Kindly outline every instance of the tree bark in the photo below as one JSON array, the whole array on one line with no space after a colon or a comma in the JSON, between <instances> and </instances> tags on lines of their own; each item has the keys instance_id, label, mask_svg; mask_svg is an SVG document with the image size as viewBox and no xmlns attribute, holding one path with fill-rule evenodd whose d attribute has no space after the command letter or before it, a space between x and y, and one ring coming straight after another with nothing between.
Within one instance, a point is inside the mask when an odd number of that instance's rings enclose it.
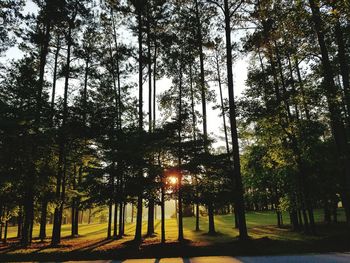
<instances>
[{"instance_id":1,"label":"tree bark","mask_svg":"<svg viewBox=\"0 0 350 263\"><path fill-rule=\"evenodd\" d=\"M123 226L124 210L124 205L123 201L120 201L119 204L119 232L118 236L121 238L122 238L124 234L123 231Z\"/></svg>"},{"instance_id":2,"label":"tree bark","mask_svg":"<svg viewBox=\"0 0 350 263\"><path fill-rule=\"evenodd\" d=\"M62 125L60 132L59 139L59 150L58 171L56 181L56 199L60 203L55 207L54 218L54 222L52 236L51 245L58 245L61 241L61 233L62 217L65 198L66 162L66 128L67 130L66 124L68 116L68 93L70 73L71 54L72 42L72 22L76 18L72 18L73 20L69 21L69 24L67 40L67 54L65 74L64 95Z\"/></svg>"},{"instance_id":3,"label":"tree bark","mask_svg":"<svg viewBox=\"0 0 350 263\"><path fill-rule=\"evenodd\" d=\"M60 49L60 37L58 33L57 35L57 41L56 45L57 45L54 59L54 63L53 80L52 90L51 101L52 119L53 121L54 109L55 102L56 88L57 77L58 65L58 61Z\"/></svg>"},{"instance_id":4,"label":"tree bark","mask_svg":"<svg viewBox=\"0 0 350 263\"><path fill-rule=\"evenodd\" d=\"M239 148L236 119L236 109L234 95L233 79L232 66L232 56L231 33L231 28L230 11L229 7L228 0L224 0L225 30L226 44L227 66L228 92L229 90L229 106L230 118L231 132L233 152L233 161L234 165L233 176L233 183L235 183L236 200L236 204L237 212L239 223L239 233L240 239L247 239L248 237L245 215L245 211L244 196L243 198L244 191L242 182L240 162Z\"/></svg>"},{"instance_id":5,"label":"tree bark","mask_svg":"<svg viewBox=\"0 0 350 263\"><path fill-rule=\"evenodd\" d=\"M312 13L312 19L314 24L314 28L317 35L322 58L323 73L324 79L324 85L326 90L326 94L330 115L332 132L335 142L338 154L338 157L341 163L342 173L341 194L346 216L347 223L350 224L350 162L347 136L341 114L341 105L337 99L338 93L334 81L334 75L332 66L330 60L328 50L325 39L319 7L319 0L309 0Z\"/></svg>"},{"instance_id":6,"label":"tree bark","mask_svg":"<svg viewBox=\"0 0 350 263\"><path fill-rule=\"evenodd\" d=\"M114 218L113 222L114 220L113 225L113 237L116 239L118 236L117 232L118 218L118 204L116 200L114 203L114 215L113 220Z\"/></svg>"},{"instance_id":7,"label":"tree bark","mask_svg":"<svg viewBox=\"0 0 350 263\"><path fill-rule=\"evenodd\" d=\"M226 115L224 105L223 94L222 89L222 85L220 68L218 54L216 54L216 59L217 77L218 84L219 88L220 98L221 107L221 111L223 118L224 131L226 147L227 154L230 154L230 150L229 146L227 130L226 119Z\"/></svg>"},{"instance_id":8,"label":"tree bark","mask_svg":"<svg viewBox=\"0 0 350 263\"><path fill-rule=\"evenodd\" d=\"M164 183L163 181L161 188L161 243L165 243L166 242L165 235L165 194Z\"/></svg>"},{"instance_id":9,"label":"tree bark","mask_svg":"<svg viewBox=\"0 0 350 263\"><path fill-rule=\"evenodd\" d=\"M149 199L148 214L148 221L147 236L152 236L154 233L154 212L155 206L153 198Z\"/></svg>"},{"instance_id":10,"label":"tree bark","mask_svg":"<svg viewBox=\"0 0 350 263\"><path fill-rule=\"evenodd\" d=\"M205 79L204 64L203 43L202 28L199 10L198 1L199 0L195 0L195 10L197 26L197 43L199 51L200 65L200 82L201 90L202 110L203 126L204 146L207 153L208 151L208 147L207 143L208 139L207 128L207 121L206 100L206 94Z\"/></svg>"},{"instance_id":11,"label":"tree bark","mask_svg":"<svg viewBox=\"0 0 350 263\"><path fill-rule=\"evenodd\" d=\"M23 218L23 209L21 205L19 207L19 211L17 223L17 238L21 238L22 234L22 230ZM0 213L1 215L1 211Z\"/></svg>"},{"instance_id":12,"label":"tree bark","mask_svg":"<svg viewBox=\"0 0 350 263\"><path fill-rule=\"evenodd\" d=\"M41 213L40 226L40 230L39 237L41 241L45 241L44 240L46 237L46 231L47 213L47 208L48 202L46 197L44 197L42 201Z\"/></svg>"},{"instance_id":13,"label":"tree bark","mask_svg":"<svg viewBox=\"0 0 350 263\"><path fill-rule=\"evenodd\" d=\"M349 66L348 61L346 55L346 48L344 39L343 32L340 22L338 18L336 18L335 31L335 35L338 48L338 56L342 81L344 92L345 101L347 112L347 117L348 125L350 128L350 84L349 75L350 77ZM333 9L335 9L334 4L333 5Z\"/></svg>"},{"instance_id":14,"label":"tree bark","mask_svg":"<svg viewBox=\"0 0 350 263\"><path fill-rule=\"evenodd\" d=\"M212 235L216 234L215 228L214 215L214 208L212 203L209 203L208 206L208 213L209 229L208 234Z\"/></svg>"},{"instance_id":15,"label":"tree bark","mask_svg":"<svg viewBox=\"0 0 350 263\"><path fill-rule=\"evenodd\" d=\"M138 107L139 121L138 119L139 124L139 128L140 136L143 130L143 90L142 86L143 78L142 70L143 72L142 53L142 10L140 6L138 9L137 15L138 25L138 48L139 56L138 60L139 66L139 103ZM139 194L138 192L137 201L137 211L136 222L135 235L134 240L139 243L142 239L142 220L143 198L143 190L141 185L140 184ZM139 173L140 178L142 178L143 174L142 170L140 170Z\"/></svg>"},{"instance_id":16,"label":"tree bark","mask_svg":"<svg viewBox=\"0 0 350 263\"><path fill-rule=\"evenodd\" d=\"M3 243L6 244L7 244L7 240L8 228L8 221L9 221L8 219L9 215L9 211L7 211L6 214L5 224L4 231L4 236Z\"/></svg>"},{"instance_id":17,"label":"tree bark","mask_svg":"<svg viewBox=\"0 0 350 263\"><path fill-rule=\"evenodd\" d=\"M112 202L110 199L109 203L108 214L108 220L107 235L107 239L110 239L111 238L112 218Z\"/></svg>"},{"instance_id":18,"label":"tree bark","mask_svg":"<svg viewBox=\"0 0 350 263\"><path fill-rule=\"evenodd\" d=\"M32 220L34 212L34 188L36 181L36 172L35 167L34 160L32 160L32 166L28 174L25 187L26 191L24 195L24 219L22 235L21 239L21 243L24 247L31 243L31 226L30 224ZM50 18L46 18L45 25L45 35L44 40L42 44L40 52L39 73L38 88L36 96L35 126L36 132L39 133L38 128L39 128L41 112L42 108L42 96L44 85L44 80L45 68L47 60L48 49L49 45L51 29L51 22ZM35 158L37 154L37 145L33 144L32 153L32 158Z\"/></svg>"}]
</instances>

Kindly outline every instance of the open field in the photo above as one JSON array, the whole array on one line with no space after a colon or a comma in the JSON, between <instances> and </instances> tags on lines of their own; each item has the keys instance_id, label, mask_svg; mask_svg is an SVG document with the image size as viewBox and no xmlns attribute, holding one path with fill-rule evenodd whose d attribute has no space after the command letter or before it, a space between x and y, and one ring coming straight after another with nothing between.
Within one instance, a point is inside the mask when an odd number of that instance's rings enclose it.
<instances>
[{"instance_id":1,"label":"open field","mask_svg":"<svg viewBox=\"0 0 350 263\"><path fill-rule=\"evenodd\" d=\"M24 249L15 245L16 227L9 227L9 246L0 245L0 261L7 260L42 259L78 259L140 257L152 257L163 254L167 256L202 255L242 255L275 254L309 252L345 251L350 249L350 231L343 223L327 226L321 224L323 215L321 211L316 211L316 219L319 223L317 236L310 236L291 231L287 226L280 229L275 226L276 221L274 212L247 212L247 220L251 241L242 242L237 240L238 231L233 228L233 215L222 215L214 217L218 234L214 236L207 235L207 218L201 217L200 232L193 231L195 222L194 218L184 218L184 232L186 241L182 243L177 243L177 219L166 219L166 231L167 243L160 246L160 221L156 220L156 236L145 239L141 246L132 242L135 226L130 223L125 224L126 235L123 239L115 240L106 240L107 224L84 224L79 227L80 236L76 238L70 238L70 225L63 225L62 230L62 244L57 247L51 247L48 239L44 242L35 241L31 247ZM37 225L34 229L34 237L38 236L39 230ZM50 235L53 227L49 224L46 231ZM345 218L341 210L339 216L340 222ZM143 231L146 232L147 222L143 222ZM288 225L290 219L285 215L284 221Z\"/></svg>"}]
</instances>

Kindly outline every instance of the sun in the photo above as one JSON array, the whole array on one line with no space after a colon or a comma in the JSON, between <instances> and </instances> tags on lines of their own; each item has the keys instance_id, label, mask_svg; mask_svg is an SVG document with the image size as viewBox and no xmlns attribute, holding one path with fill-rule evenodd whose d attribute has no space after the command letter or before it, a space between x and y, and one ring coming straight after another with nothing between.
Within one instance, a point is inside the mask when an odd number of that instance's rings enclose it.
<instances>
[{"instance_id":1,"label":"sun","mask_svg":"<svg viewBox=\"0 0 350 263\"><path fill-rule=\"evenodd\" d=\"M174 176L170 176L168 179L170 183L170 184L175 185L176 185L178 180L177 177Z\"/></svg>"}]
</instances>

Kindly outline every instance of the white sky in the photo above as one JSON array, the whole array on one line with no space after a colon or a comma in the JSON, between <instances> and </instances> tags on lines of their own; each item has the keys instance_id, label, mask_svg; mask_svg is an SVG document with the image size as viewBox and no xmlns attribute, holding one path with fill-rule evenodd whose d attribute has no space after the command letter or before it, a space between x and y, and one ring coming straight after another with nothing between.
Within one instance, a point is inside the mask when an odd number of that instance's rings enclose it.
<instances>
[{"instance_id":1,"label":"white sky","mask_svg":"<svg viewBox=\"0 0 350 263\"><path fill-rule=\"evenodd\" d=\"M249 62L249 57L239 57L235 62L233 66L234 82L234 88L235 96L239 97L246 87L245 82L247 78L247 70ZM214 105L211 102L207 107L208 131L211 135L212 134L217 140L218 136L223 136L222 128L223 124L222 117L219 117L220 111L219 109L215 110L211 109ZM4 56L0 58L0 63L5 63L10 60L14 59L18 59L22 57L23 53L19 50L17 46L14 46L9 49ZM171 86L171 80L163 78L157 82L158 92L157 90L157 95ZM37 6L28 0L24 9L24 13L36 13ZM144 111L146 112L148 108L148 100L147 87L144 90ZM63 95L63 86L60 80L57 84L57 92L58 96ZM216 91L217 96L217 101L219 101L219 97L218 86L209 84L211 85L211 89ZM223 94L226 99L228 95L227 88L224 86ZM224 142L218 141L214 146L224 146ZM237 38L237 34L233 35L233 39ZM157 110L157 115L160 116L159 110ZM51 75L48 76L50 80ZM200 110L200 106L198 109Z\"/></svg>"}]
</instances>

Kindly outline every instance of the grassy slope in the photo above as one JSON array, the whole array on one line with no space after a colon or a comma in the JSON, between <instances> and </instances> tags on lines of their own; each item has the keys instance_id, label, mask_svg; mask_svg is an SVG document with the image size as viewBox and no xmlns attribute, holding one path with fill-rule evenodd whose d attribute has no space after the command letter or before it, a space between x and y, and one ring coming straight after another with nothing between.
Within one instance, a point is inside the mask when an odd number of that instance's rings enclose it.
<instances>
[{"instance_id":1,"label":"grassy slope","mask_svg":"<svg viewBox=\"0 0 350 263\"><path fill-rule=\"evenodd\" d=\"M0 260L48 259L75 258L103 258L155 256L159 254L172 255L203 255L207 253L212 254L264 254L287 253L318 251L331 251L347 249L349 230L343 225L337 225L329 227L319 226L317 236L306 236L300 233L293 232L286 228L279 229L275 226L276 222L275 214L271 212L248 212L247 217L247 222L249 229L249 233L253 240L246 244L236 240L238 233L233 227L233 219L232 215L215 216L217 236L207 236L207 218L201 217L200 222L201 232L193 231L195 222L194 218L184 218L184 230L185 238L190 241L180 244L176 242L177 236L177 219L166 219L166 229L167 245L159 246L160 235L146 239L141 247L135 247L131 241L135 230L134 224L128 223L126 227L126 237L120 240L105 240L107 224L88 224L81 225L79 230L81 237L70 239L70 225L63 225L62 230L63 244L58 247L50 247L49 241L42 243L36 240L30 248L25 249L15 246L13 242L8 246L0 245ZM10 242L15 240L16 231L16 227L9 227L9 234ZM317 210L316 221L322 222L323 214ZM160 234L160 221L156 220L156 232ZM34 236L38 236L39 229L37 225L34 229ZM47 234L51 235L52 227L50 224L47 228ZM146 232L147 222L144 222L142 231ZM342 211L339 216L339 220L345 220ZM290 221L286 214L284 218L286 225Z\"/></svg>"}]
</instances>

